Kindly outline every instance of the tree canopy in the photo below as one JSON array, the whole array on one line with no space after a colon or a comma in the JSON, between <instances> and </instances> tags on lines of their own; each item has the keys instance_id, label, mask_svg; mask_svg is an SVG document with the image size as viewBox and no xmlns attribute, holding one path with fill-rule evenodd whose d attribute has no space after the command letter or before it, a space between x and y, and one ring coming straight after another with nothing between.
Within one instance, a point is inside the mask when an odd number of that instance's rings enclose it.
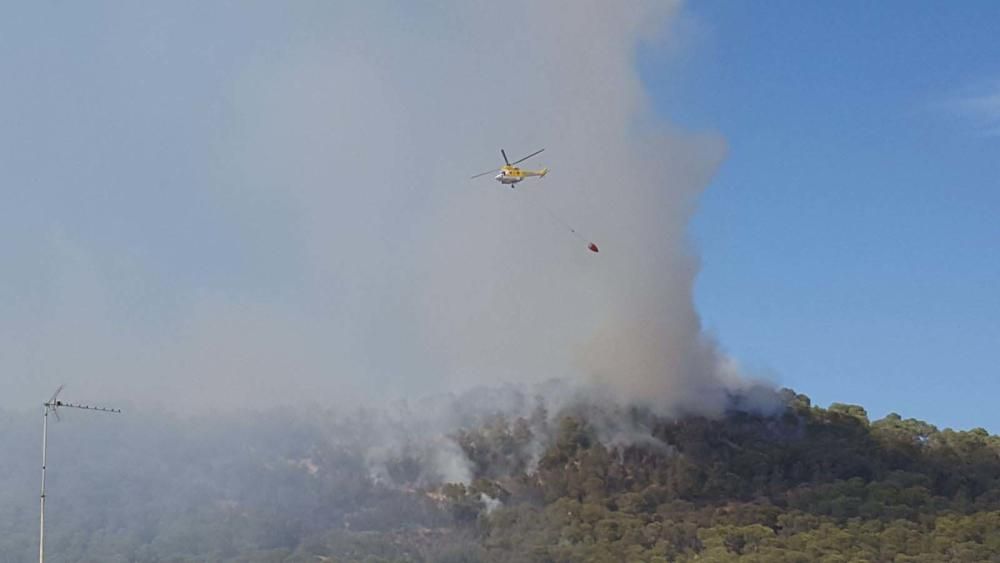
<instances>
[{"instance_id":1,"label":"tree canopy","mask_svg":"<svg viewBox=\"0 0 1000 563\"><path fill-rule=\"evenodd\" d=\"M780 410L764 414L733 410L718 418L659 416L647 409L622 406L576 405L551 414L543 405L528 413L492 412L470 425L453 428L442 437L459 453L470 477L465 483L448 482L427 469L435 449L410 443L380 449L360 430L370 419L303 419L288 413L212 423L160 417L132 430L88 422L80 438L57 444L56 463L73 463L73 471L53 471L48 553L50 561L111 562L280 561L607 562L969 562L1000 561L1000 440L982 429L955 431L893 414L872 422L862 406L834 403L824 410L806 397L784 389ZM0 485L0 563L28 560L36 548L37 506L28 422L8 414L0 417L0 440L4 453Z\"/></svg>"}]
</instances>

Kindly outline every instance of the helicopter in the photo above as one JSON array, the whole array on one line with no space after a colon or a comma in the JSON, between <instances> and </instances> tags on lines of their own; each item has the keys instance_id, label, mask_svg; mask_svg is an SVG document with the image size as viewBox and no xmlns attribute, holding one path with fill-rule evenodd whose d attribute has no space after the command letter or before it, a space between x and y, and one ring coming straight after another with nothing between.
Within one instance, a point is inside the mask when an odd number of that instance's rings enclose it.
<instances>
[{"instance_id":1,"label":"helicopter","mask_svg":"<svg viewBox=\"0 0 1000 563\"><path fill-rule=\"evenodd\" d=\"M504 150L500 151L505 163L501 168L480 173L471 177L473 179L497 172L499 173L493 178L504 185L509 185L513 189L515 185L528 177L544 177L548 171L548 167L540 170L523 170L516 165L543 152L544 148L539 150L513 162L510 162ZM590 252L599 253L598 246L584 237L568 223L562 219L553 211L547 207L543 207L553 219L582 241L587 243L587 248Z\"/></svg>"},{"instance_id":2,"label":"helicopter","mask_svg":"<svg viewBox=\"0 0 1000 563\"><path fill-rule=\"evenodd\" d=\"M535 152L512 163L508 159L503 149L500 151L505 162L504 166L498 169L491 170L472 176L471 180L492 173L499 172L494 178L502 184L509 185L513 189L515 184L528 177L543 177L548 173L548 168L544 168L540 170L524 170L514 165L516 165L543 152L544 148Z\"/></svg>"}]
</instances>

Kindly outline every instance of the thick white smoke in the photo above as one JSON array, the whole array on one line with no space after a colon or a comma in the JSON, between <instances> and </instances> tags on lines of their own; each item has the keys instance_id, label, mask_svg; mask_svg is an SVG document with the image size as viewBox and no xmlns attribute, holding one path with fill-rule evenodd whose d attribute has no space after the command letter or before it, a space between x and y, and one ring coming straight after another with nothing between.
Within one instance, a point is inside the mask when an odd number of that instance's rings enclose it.
<instances>
[{"instance_id":1,"label":"thick white smoke","mask_svg":"<svg viewBox=\"0 0 1000 563\"><path fill-rule=\"evenodd\" d=\"M426 8L400 2L208 10L197 21L163 14L183 7L81 14L79 29L122 29L102 41L70 33L53 53L78 52L93 72L71 74L61 89L91 92L79 118L42 127L64 100L43 98L32 128L16 134L55 130L53 152L73 154L59 174L12 168L14 176L35 174L35 203L66 198L79 204L51 212L46 230L29 241L34 251L9 261L44 280L29 291L15 283L2 289L12 306L0 322L3 371L22 375L4 399L20 404L42 398L60 382L83 398L174 404L183 409L320 402L348 405L486 384L565 378L604 385L623 400L645 402L664 412L718 412L740 379L701 328L691 295L698 264L684 234L698 199L725 152L721 138L673 130L652 112L636 67L639 44L662 39L680 7L677 2L462 2ZM523 182L515 191L471 174L499 165L499 148L521 156L544 146L548 150L530 163L551 168L548 178ZM551 208L602 248L596 256L549 216Z\"/></svg>"}]
</instances>

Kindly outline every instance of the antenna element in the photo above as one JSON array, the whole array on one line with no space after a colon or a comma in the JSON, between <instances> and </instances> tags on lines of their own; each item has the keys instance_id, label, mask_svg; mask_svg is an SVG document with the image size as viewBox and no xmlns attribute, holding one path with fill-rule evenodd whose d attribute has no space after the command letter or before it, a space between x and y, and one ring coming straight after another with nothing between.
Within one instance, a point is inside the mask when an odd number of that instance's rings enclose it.
<instances>
[{"instance_id":1,"label":"antenna element","mask_svg":"<svg viewBox=\"0 0 1000 563\"><path fill-rule=\"evenodd\" d=\"M47 432L48 414L53 414L59 422L60 420L58 408L72 408L110 413L122 413L120 409L69 403L58 400L58 396L65 386L61 385L44 405L43 422L42 467L42 476L40 502L40 524L39 547L39 563L44 563L45 504L46 495L45 488L47 457Z\"/></svg>"}]
</instances>

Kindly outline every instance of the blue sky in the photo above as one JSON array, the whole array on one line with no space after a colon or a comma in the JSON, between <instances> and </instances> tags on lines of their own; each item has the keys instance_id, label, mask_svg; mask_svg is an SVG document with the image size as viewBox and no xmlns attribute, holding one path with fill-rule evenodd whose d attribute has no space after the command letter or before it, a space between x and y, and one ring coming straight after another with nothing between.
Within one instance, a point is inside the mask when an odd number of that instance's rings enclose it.
<instances>
[{"instance_id":1,"label":"blue sky","mask_svg":"<svg viewBox=\"0 0 1000 563\"><path fill-rule=\"evenodd\" d=\"M690 2L677 28L680 41L641 50L640 69L658 113L689 129L718 131L728 140L728 156L702 200L691 231L703 258L695 297L705 324L729 352L751 370L805 393L824 406L833 401L860 403L876 418L893 411L944 426L1000 428L1000 367L1000 134L1000 4L993 2L757 2Z\"/></svg>"}]
</instances>

